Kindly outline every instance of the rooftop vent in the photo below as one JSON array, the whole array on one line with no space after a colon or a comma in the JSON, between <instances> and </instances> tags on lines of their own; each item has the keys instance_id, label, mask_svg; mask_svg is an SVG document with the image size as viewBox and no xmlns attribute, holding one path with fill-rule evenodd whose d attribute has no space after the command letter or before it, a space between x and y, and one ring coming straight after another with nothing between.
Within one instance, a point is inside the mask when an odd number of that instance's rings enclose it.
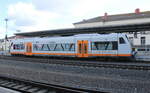
<instances>
[{"instance_id":1,"label":"rooftop vent","mask_svg":"<svg viewBox=\"0 0 150 93\"><path fill-rule=\"evenodd\" d=\"M107 19L108 15L106 11L104 14L104 19Z\"/></svg>"},{"instance_id":2,"label":"rooftop vent","mask_svg":"<svg viewBox=\"0 0 150 93\"><path fill-rule=\"evenodd\" d=\"M104 22L107 20L108 16L109 15L105 12L103 17L102 18Z\"/></svg>"},{"instance_id":3,"label":"rooftop vent","mask_svg":"<svg viewBox=\"0 0 150 93\"><path fill-rule=\"evenodd\" d=\"M140 13L140 9L138 7L136 10L135 8L135 13L138 14Z\"/></svg>"}]
</instances>

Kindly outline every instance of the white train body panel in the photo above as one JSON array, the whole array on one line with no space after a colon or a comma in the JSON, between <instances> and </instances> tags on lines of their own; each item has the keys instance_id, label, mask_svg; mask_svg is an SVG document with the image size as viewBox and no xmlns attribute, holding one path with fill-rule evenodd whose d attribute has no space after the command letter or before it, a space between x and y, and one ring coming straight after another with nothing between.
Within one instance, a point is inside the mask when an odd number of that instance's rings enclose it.
<instances>
[{"instance_id":1,"label":"white train body panel","mask_svg":"<svg viewBox=\"0 0 150 93\"><path fill-rule=\"evenodd\" d=\"M11 54L15 54L32 55L41 55L46 56L44 55L55 56L65 56L84 57L88 57L107 56L118 56L123 56L128 57L132 56L132 49L130 44L125 34L118 34L115 33L111 34L81 34L72 36L64 37L54 37L36 38L31 38L19 39L12 41L12 45L10 51ZM16 47L17 45L17 49ZM22 44L24 45L21 45ZM19 46L21 47L18 47Z\"/></svg>"}]
</instances>

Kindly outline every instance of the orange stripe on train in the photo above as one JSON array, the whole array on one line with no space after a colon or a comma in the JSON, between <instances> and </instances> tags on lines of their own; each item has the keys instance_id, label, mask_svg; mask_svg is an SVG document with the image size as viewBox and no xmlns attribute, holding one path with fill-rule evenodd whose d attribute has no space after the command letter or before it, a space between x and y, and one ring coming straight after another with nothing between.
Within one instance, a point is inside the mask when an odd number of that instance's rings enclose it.
<instances>
[{"instance_id":1,"label":"orange stripe on train","mask_svg":"<svg viewBox=\"0 0 150 93\"><path fill-rule=\"evenodd\" d=\"M90 56L133 56L130 54L87 54Z\"/></svg>"},{"instance_id":2,"label":"orange stripe on train","mask_svg":"<svg viewBox=\"0 0 150 93\"><path fill-rule=\"evenodd\" d=\"M77 53L34 53L20 52L11 52L11 54L17 54L30 55L43 55L41 54L46 55L74 55L74 56L79 54ZM88 56L86 57L91 56L133 56L130 54L87 54ZM81 57L82 57L82 56L81 55Z\"/></svg>"}]
</instances>

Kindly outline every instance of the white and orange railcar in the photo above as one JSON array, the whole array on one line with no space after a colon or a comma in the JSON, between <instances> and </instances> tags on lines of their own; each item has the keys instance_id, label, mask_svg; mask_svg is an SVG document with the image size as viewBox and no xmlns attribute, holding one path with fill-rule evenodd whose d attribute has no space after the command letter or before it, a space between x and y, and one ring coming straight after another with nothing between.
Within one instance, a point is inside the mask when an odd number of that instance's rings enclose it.
<instances>
[{"instance_id":1,"label":"white and orange railcar","mask_svg":"<svg viewBox=\"0 0 150 93\"><path fill-rule=\"evenodd\" d=\"M62 37L49 37L39 38L41 37L31 38L19 39L13 40L11 45L10 52L13 55L17 55L40 56L59 56L78 57L132 57L133 55L132 49L128 39L126 35L125 34L117 33L114 33L110 34L81 34L72 36Z\"/></svg>"}]
</instances>

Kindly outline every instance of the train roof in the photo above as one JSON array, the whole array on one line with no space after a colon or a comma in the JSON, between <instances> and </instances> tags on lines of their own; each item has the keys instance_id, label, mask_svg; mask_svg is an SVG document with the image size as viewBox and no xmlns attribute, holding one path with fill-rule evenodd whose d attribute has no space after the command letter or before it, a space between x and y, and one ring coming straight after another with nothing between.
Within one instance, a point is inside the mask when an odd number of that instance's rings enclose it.
<instances>
[{"instance_id":1,"label":"train roof","mask_svg":"<svg viewBox=\"0 0 150 93\"><path fill-rule=\"evenodd\" d=\"M30 38L16 39L11 42L18 42L19 41L26 42L31 41L29 42L33 41L37 41L37 40L41 41L45 41L49 39L54 40L60 40L65 39L72 40L74 38L85 38L96 37L94 38L98 37L105 38L110 38L119 36L123 36L126 34L122 33L118 33L104 34L99 34L96 33L92 34L79 34L71 36L63 37L34 37Z\"/></svg>"}]
</instances>

